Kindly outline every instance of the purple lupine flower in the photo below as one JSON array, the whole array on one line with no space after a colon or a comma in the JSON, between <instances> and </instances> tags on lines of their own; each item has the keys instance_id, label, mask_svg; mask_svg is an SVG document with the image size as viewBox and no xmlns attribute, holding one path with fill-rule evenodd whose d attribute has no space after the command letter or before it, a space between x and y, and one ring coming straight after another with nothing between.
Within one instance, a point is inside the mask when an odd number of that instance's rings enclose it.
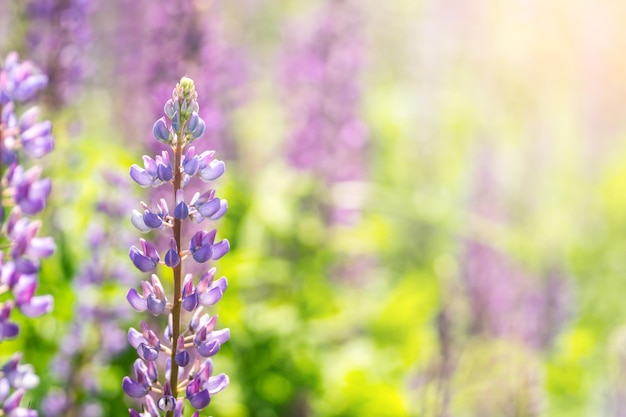
<instances>
[{"instance_id":1,"label":"purple lupine flower","mask_svg":"<svg viewBox=\"0 0 626 417\"><path fill-rule=\"evenodd\" d=\"M214 282L215 268L211 268L196 281L191 273L183 275L183 265L188 266L185 261L205 262L218 259L229 251L229 242L225 239L216 242L217 230L199 231L187 242L183 241L185 229L207 219L216 220L226 212L227 202L216 197L213 190L196 194L189 202L185 201L183 190L194 182L196 176L203 182L208 182L207 177L201 174L201 158L205 167L211 164L213 152L201 154L202 158L197 157L195 147L190 144L203 134L205 122L200 118L194 81L184 76L174 89L172 98L164 105L169 127L164 118L156 122L153 132L157 141L166 142L171 146L171 151L164 151L156 158L144 157L144 168L133 165L129 175L142 187L172 184L168 198L162 198L158 204L149 205L141 203L144 213L134 209L130 221L142 232L152 229L167 231L167 247L161 249L144 239L140 239L141 247L131 246L129 256L134 266L142 272L155 271L149 281L142 281L140 292L134 287L128 291L127 300L135 310L157 316L167 312L168 319L162 340L148 323L142 321L140 329L130 327L127 339L139 356L135 362L133 375L123 378L122 388L130 398L143 399L143 413L130 409L130 416L182 416L185 397L193 409L200 410L208 406L212 396L228 386L228 377L224 374L213 376L213 365L211 358L230 337L230 329L215 329L217 316L203 313L203 306L214 305L221 297L227 286L227 280L223 277ZM174 271L174 294L167 296L158 276L160 264ZM165 360L164 380L159 379L156 365L159 358ZM162 175L156 166L160 163L167 168L167 175ZM187 325L183 326L185 312L193 313ZM171 215L168 209L168 200L175 209ZM159 254L160 250L166 252L162 258Z\"/></svg>"},{"instance_id":2,"label":"purple lupine flower","mask_svg":"<svg viewBox=\"0 0 626 417\"><path fill-rule=\"evenodd\" d=\"M358 214L362 191L354 183L366 180L366 156L368 141L367 129L359 115L360 94L358 81L362 66L362 47L359 32L358 9L350 1L330 0L313 21L313 27L299 25L292 35L284 55L281 80L287 94L284 101L288 107L293 127L288 139L288 161L296 168L310 173L326 186L341 187L342 200L327 208L327 220L331 222L349 223Z\"/></svg>"},{"instance_id":3,"label":"purple lupine flower","mask_svg":"<svg viewBox=\"0 0 626 417\"><path fill-rule=\"evenodd\" d=\"M26 169L21 160L23 155L38 158L50 152L54 147L50 121L38 122L39 110L35 107L25 110L19 117L16 113L18 105L32 99L47 82L47 78L29 61L20 62L16 52L7 54L0 69L0 173L3 196L9 197L2 201L0 224L0 232L8 242L8 249L0 251L0 294L10 293L10 298L3 294L5 301L0 304L0 341L17 337L20 328L10 320L11 313L15 308L28 317L37 317L50 311L54 305L51 295L35 296L41 259L51 256L56 248L51 238L37 236L41 223L28 217L42 211L45 207L51 188L50 179L41 179L41 168L37 166ZM18 364L21 357L18 352L3 368L0 377L0 414L12 416L37 416L37 412L18 406L25 391L37 385L38 381L30 366Z\"/></svg>"},{"instance_id":4,"label":"purple lupine flower","mask_svg":"<svg viewBox=\"0 0 626 417\"><path fill-rule=\"evenodd\" d=\"M42 63L45 72L49 75L50 81L46 97L52 106L59 106L67 104L76 99L88 65L85 61L86 52L91 40L91 31L89 19L94 7L93 0L30 0L25 3L25 13L30 23L26 38L26 45L31 57Z\"/></svg>"}]
</instances>

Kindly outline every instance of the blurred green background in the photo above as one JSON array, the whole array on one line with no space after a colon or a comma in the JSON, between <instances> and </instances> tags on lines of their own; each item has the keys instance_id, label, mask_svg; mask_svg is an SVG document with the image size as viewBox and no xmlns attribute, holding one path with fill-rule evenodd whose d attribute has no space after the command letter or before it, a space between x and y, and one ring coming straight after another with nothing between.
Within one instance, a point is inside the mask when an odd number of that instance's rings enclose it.
<instances>
[{"instance_id":1,"label":"blurred green background","mask_svg":"<svg viewBox=\"0 0 626 417\"><path fill-rule=\"evenodd\" d=\"M240 0L220 3L220 30L228 41L244 46L249 68L242 101L229 113L227 130L234 149L226 160L228 173L215 184L219 196L228 199L230 210L218 226L220 236L230 239L232 250L215 265L229 280L229 289L215 310L222 326L231 328L231 339L214 359L217 372L226 372L232 380L229 389L215 397L204 415L228 417L318 416L323 417L626 416L626 78L625 74L626 4L620 1L524 0L358 1L364 55L359 112L368 130L367 177L347 188L319 182L316 176L292 168L285 159L285 140L292 126L277 68L289 26L314 24L312 16L325 2ZM53 201L45 214L47 232L55 237L59 250L43 267L39 292L55 295L55 312L37 320L22 319L23 336L0 346L3 354L22 349L43 380L31 397L36 405L56 382L48 365L76 313L75 302L86 295L73 290L72 279L92 254L85 245L85 232L96 219L93 208L102 199L148 199L138 186L116 191L102 179L104 170L126 175L131 164L139 162L148 141L128 133L152 126L128 126L136 109L124 106L135 92L112 71L111 26L117 17L113 6L101 3L93 14L94 36L89 54L91 69L78 104L46 111L54 123L58 148L42 162L54 183ZM121 392L121 378L130 371L135 355L131 350L96 371L107 416L123 415L128 407ZM0 1L0 51L25 50L22 38L28 23L19 16L20 2ZM319 208L321 204L342 204L342 198L357 193L359 219L351 224L328 224ZM106 292L94 297L126 308L125 291L111 275ZM111 249L111 261L131 269L126 246ZM130 230L129 219L103 220L111 230ZM142 316L129 314L127 323L137 326Z\"/></svg>"}]
</instances>

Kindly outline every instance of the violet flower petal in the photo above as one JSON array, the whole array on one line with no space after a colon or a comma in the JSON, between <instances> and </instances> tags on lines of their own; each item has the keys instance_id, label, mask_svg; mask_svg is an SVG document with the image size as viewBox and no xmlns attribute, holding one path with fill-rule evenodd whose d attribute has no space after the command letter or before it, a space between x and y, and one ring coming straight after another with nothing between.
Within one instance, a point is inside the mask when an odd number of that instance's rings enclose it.
<instances>
[{"instance_id":1,"label":"violet flower petal","mask_svg":"<svg viewBox=\"0 0 626 417\"><path fill-rule=\"evenodd\" d=\"M131 260L136 268L143 272L148 272L156 268L157 263L152 259L146 256L139 251L139 249L134 246L132 246L129 251L129 256Z\"/></svg>"},{"instance_id":2,"label":"violet flower petal","mask_svg":"<svg viewBox=\"0 0 626 417\"><path fill-rule=\"evenodd\" d=\"M53 309L54 303L54 298L50 295L44 295L42 296L36 296L31 298L27 304L18 304L19 309L25 316L30 317L36 317L40 316L49 312Z\"/></svg>"},{"instance_id":3,"label":"violet flower petal","mask_svg":"<svg viewBox=\"0 0 626 417\"><path fill-rule=\"evenodd\" d=\"M149 391L149 387L141 384L133 380L126 375L123 379L122 388L126 394L133 398L142 398L147 395Z\"/></svg>"},{"instance_id":4,"label":"violet flower petal","mask_svg":"<svg viewBox=\"0 0 626 417\"><path fill-rule=\"evenodd\" d=\"M229 251L230 247L229 240L225 239L213 245L212 246L212 250L211 259L213 260L217 260L224 256Z\"/></svg>"},{"instance_id":5,"label":"violet flower petal","mask_svg":"<svg viewBox=\"0 0 626 417\"><path fill-rule=\"evenodd\" d=\"M214 395L224 390L229 384L229 378L226 374L222 373L218 375L210 377L206 385L206 387L211 395Z\"/></svg>"},{"instance_id":6,"label":"violet flower petal","mask_svg":"<svg viewBox=\"0 0 626 417\"><path fill-rule=\"evenodd\" d=\"M187 395L187 399L189 400L191 404L194 409L199 410L206 408L209 404L211 399L208 389L205 389L193 395Z\"/></svg>"},{"instance_id":7,"label":"violet flower petal","mask_svg":"<svg viewBox=\"0 0 626 417\"><path fill-rule=\"evenodd\" d=\"M219 160L212 160L207 167L201 168L198 172L199 177L203 180L209 182L207 181L212 181L218 178L225 173L225 165L223 161Z\"/></svg>"},{"instance_id":8,"label":"violet flower petal","mask_svg":"<svg viewBox=\"0 0 626 417\"><path fill-rule=\"evenodd\" d=\"M148 187L152 185L154 180L152 176L145 170L141 168L137 165L133 164L130 169L130 175L133 180L142 187Z\"/></svg>"},{"instance_id":9,"label":"violet flower petal","mask_svg":"<svg viewBox=\"0 0 626 417\"><path fill-rule=\"evenodd\" d=\"M144 312L147 308L147 303L145 299L132 287L127 294L127 299L132 308L139 312Z\"/></svg>"}]
</instances>

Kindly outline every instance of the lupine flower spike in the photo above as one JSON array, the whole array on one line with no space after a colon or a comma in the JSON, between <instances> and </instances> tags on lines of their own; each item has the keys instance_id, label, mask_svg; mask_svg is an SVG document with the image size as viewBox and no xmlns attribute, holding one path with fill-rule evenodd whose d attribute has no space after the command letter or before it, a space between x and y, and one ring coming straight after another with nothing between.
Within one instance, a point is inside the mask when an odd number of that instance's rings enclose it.
<instances>
[{"instance_id":1,"label":"lupine flower spike","mask_svg":"<svg viewBox=\"0 0 626 417\"><path fill-rule=\"evenodd\" d=\"M226 374L213 375L212 357L229 338L230 329L216 330L216 317L203 312L203 308L218 303L227 287L225 276L214 281L215 268L210 269L197 279L191 274L182 275L185 261L203 263L221 258L229 251L229 240L216 241L217 233L215 229L197 232L189 242L183 242L181 237L185 228L208 219L213 222L223 216L227 210L227 201L216 197L214 189L195 194L190 200L185 200L184 189L196 177L205 182L210 182L220 177L224 171L224 162L213 159L214 151L198 152L191 143L205 132L205 121L200 117L194 81L184 76L174 89L172 99L167 101L164 108L165 116L154 122L153 133L157 141L171 145L171 151L165 151L153 158L144 155L143 166L132 165L129 176L142 187L171 187L169 200L141 204L141 209L132 210L131 222L142 233L158 229L170 236L167 248L158 248L146 239L140 239L140 245L130 247L129 255L132 262L139 271L152 273L149 280L143 281L140 289L133 288L128 291L127 300L135 310L153 316L169 315L162 339L147 322L142 322L139 329L131 328L127 338L140 357L135 361L132 375L124 377L122 386L128 396L143 400L142 412L129 409L130 417L152 416L182 417L185 397L196 412L208 406L213 395L223 390L230 383ZM162 282L169 282L169 273L159 277L157 269L161 265L172 272L174 293L168 295ZM165 359L165 370L159 374L158 368L159 358ZM185 314L190 318L184 322Z\"/></svg>"},{"instance_id":2,"label":"lupine flower spike","mask_svg":"<svg viewBox=\"0 0 626 417\"><path fill-rule=\"evenodd\" d=\"M0 305L0 341L15 338L19 333L19 327L9 319L14 308L29 317L36 317L51 311L54 302L50 295L36 296L37 278L41 259L51 256L56 246L50 237L37 237L42 222L32 220L28 217L41 212L45 207L51 188L50 180L41 178L42 169L36 165L26 170L21 160L24 155L36 158L42 157L54 148L50 121L38 121L39 109L35 107L28 108L18 117L16 111L19 104L29 101L47 84L47 77L28 61L20 62L17 54L13 52L7 55L0 69L0 184L2 199L0 207L0 241L4 249L0 251L0 294L4 300ZM38 380L30 365L20 365L21 354L17 353L0 369L0 415L33 417L38 412L18 406L25 391L37 385Z\"/></svg>"}]
</instances>

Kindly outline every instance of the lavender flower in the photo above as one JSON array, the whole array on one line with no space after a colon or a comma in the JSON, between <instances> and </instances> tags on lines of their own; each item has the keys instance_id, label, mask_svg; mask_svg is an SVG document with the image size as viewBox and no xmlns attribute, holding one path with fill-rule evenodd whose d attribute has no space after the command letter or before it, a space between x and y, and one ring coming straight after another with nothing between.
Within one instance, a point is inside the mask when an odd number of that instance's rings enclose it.
<instances>
[{"instance_id":1,"label":"lavender flower","mask_svg":"<svg viewBox=\"0 0 626 417\"><path fill-rule=\"evenodd\" d=\"M85 74L85 54L91 38L89 22L89 17L93 7L92 0L29 0L26 4L26 15L31 23L27 35L27 46L31 57L43 63L44 68L50 79L50 87L47 93L47 98L54 107L70 103L76 96Z\"/></svg>"},{"instance_id":2,"label":"lavender flower","mask_svg":"<svg viewBox=\"0 0 626 417\"><path fill-rule=\"evenodd\" d=\"M196 152L192 142L205 132L205 122L198 114L199 108L194 82L189 78L183 77L174 89L172 98L166 102L164 110L169 123L163 117L155 123L154 132L156 139L171 146L173 157L168 150L153 158L144 156L143 167L132 165L130 176L142 187L157 187L171 183L173 188L168 201L164 198L150 205L142 203L143 212L136 210L131 215L132 223L142 232L159 229L170 235L169 245L164 255L149 241L142 238L140 247L132 246L128 254L136 268L143 272L154 272L159 264L164 264L173 271L174 293L169 298L157 274L153 273L149 281L142 281L141 291L131 288L126 298L135 310L157 316L168 313L169 317L163 340L148 323L142 322L139 329L131 328L128 333L128 340L139 356L133 367L133 375L124 378L122 386L128 396L143 400L143 413L130 409L130 416L160 416L163 411L167 417L182 417L184 397L188 400L193 409L200 410L208 406L212 396L227 387L229 380L225 374L213 375L213 363L211 358L230 337L230 329L215 330L217 317L203 312L203 307L215 305L221 298L227 286L226 278L214 279L216 268L209 269L196 282L191 274L183 275L183 263L190 258L199 263L216 260L228 252L229 244L227 239L216 242L216 230L200 231L194 235L185 251L181 236L187 225L220 218L227 210L227 201L215 197L213 190L197 194L190 200L185 200L184 191L195 176L206 182L216 179L223 173L223 162L212 159L214 151ZM165 356L164 378L159 378L158 361ZM184 327L184 312L193 313Z\"/></svg>"},{"instance_id":3,"label":"lavender flower","mask_svg":"<svg viewBox=\"0 0 626 417\"><path fill-rule=\"evenodd\" d=\"M24 216L37 214L44 209L51 188L49 179L41 179L41 169L36 166L26 170L20 163L23 154L38 158L50 152L54 146L50 121L38 122L38 109L32 106L18 117L16 110L17 104L29 101L47 82L47 77L28 61L20 62L17 53L9 53L0 69L0 171L3 200L0 208L1 236L8 249L0 251L0 294L10 294L0 306L0 341L15 338L19 333L18 325L10 321L11 312L16 309L28 317L37 317L52 310L53 300L50 295L36 296L37 278L41 259L51 256L55 249L54 241L49 237L37 237L41 223ZM0 401L3 405L1 409L6 415L37 416L36 411L20 408L19 403L26 390L36 385L38 381L28 365L19 365L20 357L18 353L3 368L0 378Z\"/></svg>"},{"instance_id":4,"label":"lavender flower","mask_svg":"<svg viewBox=\"0 0 626 417\"><path fill-rule=\"evenodd\" d=\"M360 94L358 80L362 65L362 48L359 37L358 14L350 2L342 0L330 0L316 19L314 25L305 32L295 32L287 48L283 64L283 84L288 94L286 98L294 128L288 139L288 159L295 168L310 172L326 185L364 180L366 173L367 129L358 114ZM330 221L348 222L354 215L354 210L333 208Z\"/></svg>"}]
</instances>

